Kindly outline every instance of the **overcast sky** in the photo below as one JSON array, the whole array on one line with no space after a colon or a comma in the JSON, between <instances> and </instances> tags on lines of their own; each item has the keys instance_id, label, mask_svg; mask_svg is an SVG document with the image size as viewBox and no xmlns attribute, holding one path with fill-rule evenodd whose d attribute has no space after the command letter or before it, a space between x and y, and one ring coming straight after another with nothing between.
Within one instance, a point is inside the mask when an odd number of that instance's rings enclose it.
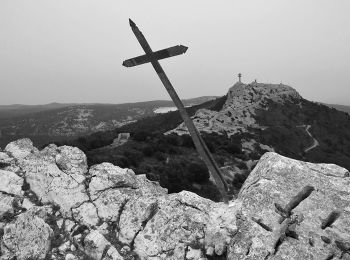
<instances>
[{"instance_id":1,"label":"overcast sky","mask_svg":"<svg viewBox=\"0 0 350 260\"><path fill-rule=\"evenodd\" d=\"M119 103L160 99L170 99L150 64L132 68L125 68L121 65L123 60L143 53L128 24L128 17L132 18L144 34L154 50L181 44L189 47L187 54L160 61L181 98L186 98L207 95L224 95L236 81L238 72L243 73L243 82L249 83L256 79L260 82L283 83L294 87L304 98L314 101L350 105L350 0L344 0L210 0L178 0L174 1L156 0L139 1L123 0L0 0L0 104L24 103L29 104L40 104L54 102L84 102Z\"/></svg>"}]
</instances>

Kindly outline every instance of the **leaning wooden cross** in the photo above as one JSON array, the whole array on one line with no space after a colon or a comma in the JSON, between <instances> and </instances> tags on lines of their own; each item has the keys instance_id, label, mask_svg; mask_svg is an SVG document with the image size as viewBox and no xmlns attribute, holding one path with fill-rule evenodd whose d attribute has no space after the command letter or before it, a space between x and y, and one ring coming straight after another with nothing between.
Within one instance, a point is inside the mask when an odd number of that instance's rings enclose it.
<instances>
[{"instance_id":1,"label":"leaning wooden cross","mask_svg":"<svg viewBox=\"0 0 350 260\"><path fill-rule=\"evenodd\" d=\"M180 114L186 125L192 138L198 152L208 168L216 184L220 191L224 201L226 204L228 201L228 186L224 179L222 174L200 134L193 122L187 113L183 104L161 66L158 60L182 54L186 52L188 48L184 46L179 45L155 52L153 52L150 46L141 32L133 21L129 19L129 22L133 32L146 54L141 56L126 60L123 62L123 66L130 67L150 62L153 66L163 84L180 113Z\"/></svg>"}]
</instances>

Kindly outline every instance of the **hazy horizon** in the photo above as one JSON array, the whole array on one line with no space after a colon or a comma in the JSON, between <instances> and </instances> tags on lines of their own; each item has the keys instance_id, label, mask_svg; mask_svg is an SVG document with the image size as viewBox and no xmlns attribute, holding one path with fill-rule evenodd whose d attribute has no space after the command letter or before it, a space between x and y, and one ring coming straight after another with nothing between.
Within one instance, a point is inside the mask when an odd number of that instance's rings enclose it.
<instances>
[{"instance_id":1,"label":"hazy horizon","mask_svg":"<svg viewBox=\"0 0 350 260\"><path fill-rule=\"evenodd\" d=\"M47 103L30 104L20 103L4 104L0 104L0 107L11 106L37 106L42 106L56 104L75 104L79 105L90 104L112 105L116 105L132 103L152 102L157 101L173 101L169 98L164 97L166 98L162 99L144 100L137 101L127 102L110 103L94 102L55 102L55 101ZM328 103L316 101L312 102L320 103L328 105L332 105L349 106L350 108L350 105L343 104L337 103ZM192 97L180 98L183 100L193 99L196 98L201 97L203 96L200 96L196 97ZM213 97L219 97L221 96L217 96L213 95Z\"/></svg>"},{"instance_id":2,"label":"hazy horizon","mask_svg":"<svg viewBox=\"0 0 350 260\"><path fill-rule=\"evenodd\" d=\"M97 104L114 105L132 103L150 102L159 101L172 101L170 97L166 97L163 99L145 100L131 102L113 103L105 103L87 102L55 102L55 101L47 103L30 104L16 103L10 104L6 104L4 105L0 104L0 106L8 106L25 105L29 105L38 106L42 105L61 104ZM209 95L207 96L202 96L194 97L182 98L182 100L186 100L204 97L219 97L221 96Z\"/></svg>"},{"instance_id":3,"label":"hazy horizon","mask_svg":"<svg viewBox=\"0 0 350 260\"><path fill-rule=\"evenodd\" d=\"M219 2L201 0L168 2L156 0L146 2L110 0L103 1L83 0L68 1L36 0L2 0L0 4L0 90L0 105L21 104L76 103L107 103L114 104L158 100L169 100L168 95L150 64L132 68L125 68L121 65L123 60L144 54L131 31L127 19L132 18L144 34L154 51L179 44L190 47L186 54L160 61L182 100L202 96L222 96L237 80L237 73L243 73L243 82L249 83L255 80L265 83L283 83L296 89L304 98L313 101L331 104L350 105L350 32L348 28L350 21L348 13L350 2L345 0L332 1L328 0L290 1L285 0L247 1L223 0Z\"/></svg>"}]
</instances>

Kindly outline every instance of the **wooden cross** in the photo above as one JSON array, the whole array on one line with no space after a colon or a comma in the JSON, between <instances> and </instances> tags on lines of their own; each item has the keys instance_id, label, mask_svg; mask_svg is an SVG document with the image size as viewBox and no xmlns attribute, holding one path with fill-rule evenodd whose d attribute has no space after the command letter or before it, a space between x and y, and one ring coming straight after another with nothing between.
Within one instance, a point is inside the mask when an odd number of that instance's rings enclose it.
<instances>
[{"instance_id":1,"label":"wooden cross","mask_svg":"<svg viewBox=\"0 0 350 260\"><path fill-rule=\"evenodd\" d=\"M139 65L150 62L157 73L164 86L172 99L187 127L198 152L208 168L222 196L225 203L228 203L228 187L218 166L212 156L204 141L187 112L170 81L162 68L158 60L182 54L187 51L187 47L180 45L154 52L153 51L142 33L131 19L129 19L130 26L137 39L146 54L130 59L124 61L123 64L126 67L130 67Z\"/></svg>"},{"instance_id":2,"label":"wooden cross","mask_svg":"<svg viewBox=\"0 0 350 260\"><path fill-rule=\"evenodd\" d=\"M242 74L240 73L238 74L239 82L241 82L241 80Z\"/></svg>"}]
</instances>

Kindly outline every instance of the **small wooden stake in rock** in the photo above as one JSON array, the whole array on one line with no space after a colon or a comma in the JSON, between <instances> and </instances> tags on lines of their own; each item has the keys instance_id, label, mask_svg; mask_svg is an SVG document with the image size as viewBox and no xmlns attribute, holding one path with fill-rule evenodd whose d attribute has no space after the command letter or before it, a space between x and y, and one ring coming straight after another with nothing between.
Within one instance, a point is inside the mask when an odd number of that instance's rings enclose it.
<instances>
[{"instance_id":1,"label":"small wooden stake in rock","mask_svg":"<svg viewBox=\"0 0 350 260\"><path fill-rule=\"evenodd\" d=\"M129 22L132 30L144 51L145 55L140 56L124 61L123 64L126 67L131 67L150 62L157 73L164 86L172 99L178 110L188 129L197 150L203 160L208 168L216 184L219 189L225 203L228 203L228 187L218 166L213 158L199 132L196 128L193 122L187 113L185 108L167 76L161 66L158 60L182 54L187 51L187 47L180 45L154 52L152 50L142 33L133 21L129 19Z\"/></svg>"}]
</instances>

